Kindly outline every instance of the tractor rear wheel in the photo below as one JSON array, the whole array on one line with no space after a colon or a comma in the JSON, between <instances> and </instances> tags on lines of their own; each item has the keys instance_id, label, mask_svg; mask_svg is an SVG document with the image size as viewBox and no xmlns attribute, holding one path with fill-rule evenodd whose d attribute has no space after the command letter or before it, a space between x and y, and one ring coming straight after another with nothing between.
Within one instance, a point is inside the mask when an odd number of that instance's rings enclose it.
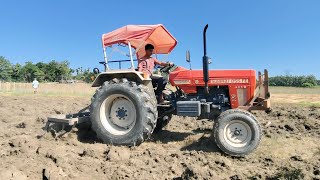
<instances>
[{"instance_id":1,"label":"tractor rear wheel","mask_svg":"<svg viewBox=\"0 0 320 180\"><path fill-rule=\"evenodd\" d=\"M120 145L127 145L132 146L141 144L145 140L150 137L155 127L157 118L157 110L156 105L149 100L153 98L147 91L144 85L128 80L124 78L120 80L116 78L110 81L106 81L96 92L92 99L92 103L90 107L92 128L97 134L98 138L109 144Z\"/></svg>"},{"instance_id":2,"label":"tractor rear wheel","mask_svg":"<svg viewBox=\"0 0 320 180\"><path fill-rule=\"evenodd\" d=\"M233 109L222 112L215 122L213 131L213 135L216 143L221 150L226 153L233 156L241 156L246 155L256 149L260 142L261 138L261 128L255 116L247 111L238 109Z\"/></svg>"}]
</instances>

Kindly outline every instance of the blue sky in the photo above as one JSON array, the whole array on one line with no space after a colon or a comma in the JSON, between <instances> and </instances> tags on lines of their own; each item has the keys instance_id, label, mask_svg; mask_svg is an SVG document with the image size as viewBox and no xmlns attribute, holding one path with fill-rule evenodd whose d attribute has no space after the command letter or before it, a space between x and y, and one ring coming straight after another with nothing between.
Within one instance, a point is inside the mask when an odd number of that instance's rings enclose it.
<instances>
[{"instance_id":1,"label":"blue sky","mask_svg":"<svg viewBox=\"0 0 320 180\"><path fill-rule=\"evenodd\" d=\"M121 0L113 1L98 0L94 1L72 0L65 1L61 0L51 1L20 1L12 0L0 2L0 56L4 56L13 63L23 63L27 61L37 62L41 61L46 62L53 60L68 60L73 68L80 67L102 67L97 62L103 60L103 55L101 47L101 35L128 24L163 24L178 41L178 45L168 58L170 60L181 66L190 67L185 61L185 50L191 50L192 69L200 69L202 65L203 48L202 39L202 31L205 24L209 24L207 35L208 55L214 60L209 69L252 69L259 70L268 69L271 76L288 74L295 75L305 75L314 74L320 80L320 0L267 0L263 1L245 0L233 0L219 1L215 0L189 1L145 1L125 1Z\"/></svg>"}]
</instances>

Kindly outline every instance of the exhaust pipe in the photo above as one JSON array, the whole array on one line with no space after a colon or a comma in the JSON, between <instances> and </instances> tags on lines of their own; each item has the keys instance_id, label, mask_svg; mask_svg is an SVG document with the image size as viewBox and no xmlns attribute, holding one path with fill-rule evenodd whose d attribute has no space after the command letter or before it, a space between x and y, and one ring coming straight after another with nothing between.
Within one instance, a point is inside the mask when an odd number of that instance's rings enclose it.
<instances>
[{"instance_id":1,"label":"exhaust pipe","mask_svg":"<svg viewBox=\"0 0 320 180\"><path fill-rule=\"evenodd\" d=\"M206 31L208 27L208 24L207 24L204 29L203 34L204 51L203 62L203 73L205 85L205 94L209 94L209 90L208 85L209 78L208 63L208 59L209 59L207 55L206 48Z\"/></svg>"}]
</instances>

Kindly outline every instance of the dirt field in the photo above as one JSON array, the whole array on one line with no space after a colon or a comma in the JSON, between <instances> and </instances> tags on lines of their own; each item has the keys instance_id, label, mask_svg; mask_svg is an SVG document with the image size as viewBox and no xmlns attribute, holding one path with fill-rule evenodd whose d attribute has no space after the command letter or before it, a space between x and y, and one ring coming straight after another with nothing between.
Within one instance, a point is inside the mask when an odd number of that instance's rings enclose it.
<instances>
[{"instance_id":1,"label":"dirt field","mask_svg":"<svg viewBox=\"0 0 320 180\"><path fill-rule=\"evenodd\" d=\"M78 97L35 95L9 95L5 93L0 94L0 155L1 159L0 174L1 179L230 179L234 180L239 179L320 179L320 108L316 106L302 105L293 100L302 96L315 102L320 102L319 95L312 94L306 95L300 95L290 94L289 101L286 94L274 94L273 99L273 111L269 114L262 112L253 112L261 122L264 134L260 145L256 151L243 158L234 158L223 154L213 142L210 137L213 122L204 120L198 121L191 118L184 118L174 117L167 128L160 133L153 135L152 139L137 147L117 147L103 144L96 137L94 133L87 124L82 124L61 138L55 138L49 133L40 138L48 115L64 113L75 113L90 103L90 97Z\"/></svg>"}]
</instances>

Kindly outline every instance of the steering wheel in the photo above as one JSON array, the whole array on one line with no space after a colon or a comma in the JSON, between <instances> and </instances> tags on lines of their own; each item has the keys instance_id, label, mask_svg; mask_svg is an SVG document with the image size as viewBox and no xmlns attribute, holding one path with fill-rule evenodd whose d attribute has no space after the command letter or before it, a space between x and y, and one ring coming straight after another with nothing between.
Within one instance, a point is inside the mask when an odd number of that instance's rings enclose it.
<instances>
[{"instance_id":1,"label":"steering wheel","mask_svg":"<svg viewBox=\"0 0 320 180\"><path fill-rule=\"evenodd\" d=\"M173 63L171 67L171 65L167 65L160 68L160 72L163 72L168 73L171 68L175 66L174 65Z\"/></svg>"}]
</instances>

